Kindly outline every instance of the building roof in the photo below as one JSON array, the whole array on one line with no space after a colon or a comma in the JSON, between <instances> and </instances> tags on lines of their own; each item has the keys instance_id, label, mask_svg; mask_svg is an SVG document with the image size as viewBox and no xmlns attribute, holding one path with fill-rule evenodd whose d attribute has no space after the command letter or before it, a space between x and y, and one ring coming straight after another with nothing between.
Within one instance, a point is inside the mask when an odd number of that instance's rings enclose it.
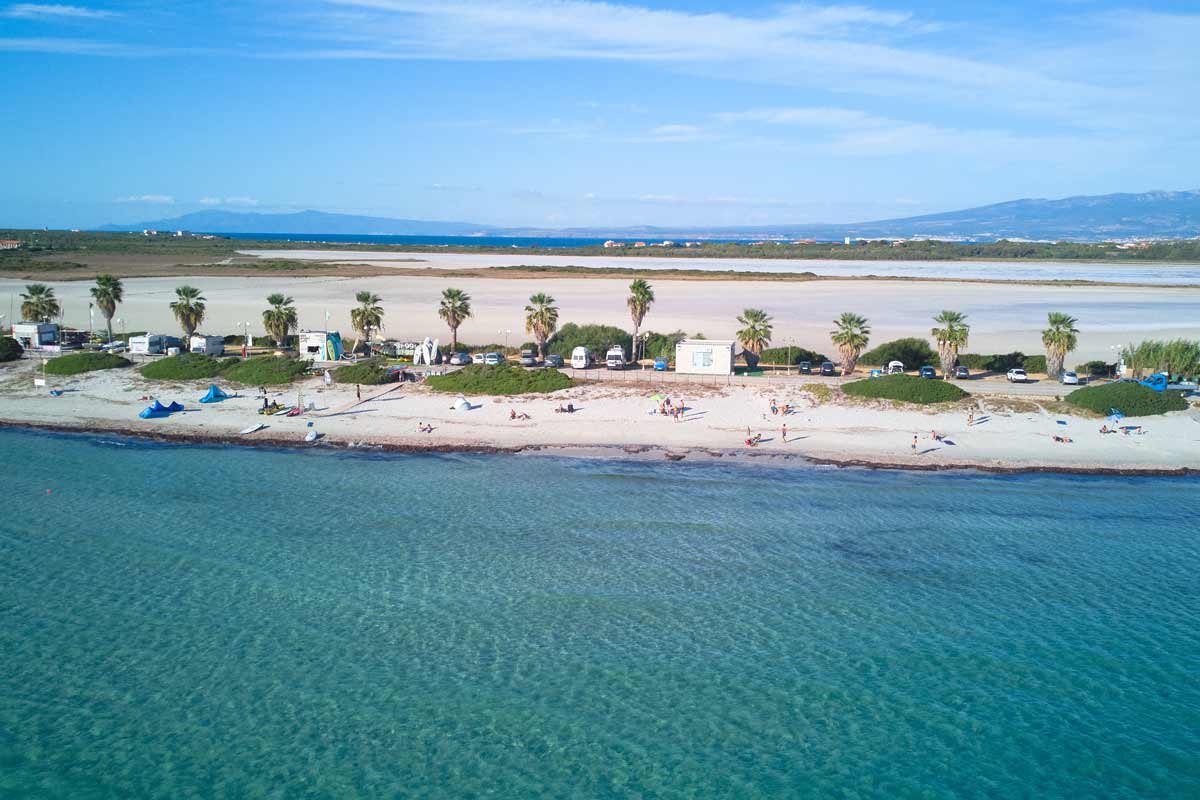
<instances>
[{"instance_id":1,"label":"building roof","mask_svg":"<svg viewBox=\"0 0 1200 800\"><path fill-rule=\"evenodd\" d=\"M678 342L678 345L704 345L727 346L733 346L737 343L733 340L699 339L683 339Z\"/></svg>"}]
</instances>

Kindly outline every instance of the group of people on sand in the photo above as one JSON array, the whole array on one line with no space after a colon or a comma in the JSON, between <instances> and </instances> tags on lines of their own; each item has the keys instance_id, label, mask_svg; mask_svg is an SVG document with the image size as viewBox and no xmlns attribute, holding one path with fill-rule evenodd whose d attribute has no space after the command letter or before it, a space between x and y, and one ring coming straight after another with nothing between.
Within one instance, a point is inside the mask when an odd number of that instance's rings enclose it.
<instances>
[{"instance_id":1,"label":"group of people on sand","mask_svg":"<svg viewBox=\"0 0 1200 800\"><path fill-rule=\"evenodd\" d=\"M555 409L555 413L564 413L573 414L576 410L572 403L568 402L565 407L561 404Z\"/></svg>"},{"instance_id":2,"label":"group of people on sand","mask_svg":"<svg viewBox=\"0 0 1200 800\"><path fill-rule=\"evenodd\" d=\"M1102 434L1109 434L1122 433L1127 436L1132 434L1141 435L1146 434L1142 426L1114 426L1110 428L1107 424L1104 424L1099 431Z\"/></svg>"},{"instance_id":3,"label":"group of people on sand","mask_svg":"<svg viewBox=\"0 0 1200 800\"><path fill-rule=\"evenodd\" d=\"M682 421L686 408L685 404L681 401L678 403L673 403L671 399L667 397L660 402L657 411L658 415L672 418L676 422Z\"/></svg>"},{"instance_id":4,"label":"group of people on sand","mask_svg":"<svg viewBox=\"0 0 1200 800\"><path fill-rule=\"evenodd\" d=\"M779 405L773 397L770 401L770 410L773 415L789 415L795 411L794 407L790 404Z\"/></svg>"},{"instance_id":5,"label":"group of people on sand","mask_svg":"<svg viewBox=\"0 0 1200 800\"><path fill-rule=\"evenodd\" d=\"M426 433L432 433L435 427L431 424L427 424L423 422L419 422L418 427L419 432Z\"/></svg>"},{"instance_id":6,"label":"group of people on sand","mask_svg":"<svg viewBox=\"0 0 1200 800\"><path fill-rule=\"evenodd\" d=\"M514 409L510 408L510 421L521 420L529 420L532 418L528 413L522 412L519 415Z\"/></svg>"}]
</instances>

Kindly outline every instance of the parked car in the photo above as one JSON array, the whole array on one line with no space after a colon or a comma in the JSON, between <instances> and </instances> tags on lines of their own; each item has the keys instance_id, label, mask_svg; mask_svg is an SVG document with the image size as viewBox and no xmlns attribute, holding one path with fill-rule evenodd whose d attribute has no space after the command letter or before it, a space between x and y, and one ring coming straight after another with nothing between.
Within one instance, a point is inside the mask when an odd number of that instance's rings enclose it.
<instances>
[{"instance_id":1,"label":"parked car","mask_svg":"<svg viewBox=\"0 0 1200 800\"><path fill-rule=\"evenodd\" d=\"M1028 377L1026 371L1021 368L1014 368L1007 371L1007 380L1014 383L1017 382L1023 383L1028 381Z\"/></svg>"},{"instance_id":2,"label":"parked car","mask_svg":"<svg viewBox=\"0 0 1200 800\"><path fill-rule=\"evenodd\" d=\"M607 350L605 361L607 369L612 370L621 370L625 369L627 365L623 348L618 345L614 345Z\"/></svg>"},{"instance_id":3,"label":"parked car","mask_svg":"<svg viewBox=\"0 0 1200 800\"><path fill-rule=\"evenodd\" d=\"M895 374L903 374L905 370L904 364L900 361L894 360L889 362L886 369L886 374L890 375Z\"/></svg>"},{"instance_id":4,"label":"parked car","mask_svg":"<svg viewBox=\"0 0 1200 800\"><path fill-rule=\"evenodd\" d=\"M654 361L654 371L667 371L669 368L669 362L667 358L659 356Z\"/></svg>"},{"instance_id":5,"label":"parked car","mask_svg":"<svg viewBox=\"0 0 1200 800\"><path fill-rule=\"evenodd\" d=\"M1076 372L1072 371L1065 371L1065 370L1060 373L1060 383L1067 385L1079 385L1081 382Z\"/></svg>"},{"instance_id":6,"label":"parked car","mask_svg":"<svg viewBox=\"0 0 1200 800\"><path fill-rule=\"evenodd\" d=\"M520 353L519 364L524 367L535 367L538 365L537 352L533 350L522 350Z\"/></svg>"},{"instance_id":7,"label":"parked car","mask_svg":"<svg viewBox=\"0 0 1200 800\"><path fill-rule=\"evenodd\" d=\"M471 355L471 363L476 364L485 364L485 355L482 353L475 353Z\"/></svg>"},{"instance_id":8,"label":"parked car","mask_svg":"<svg viewBox=\"0 0 1200 800\"><path fill-rule=\"evenodd\" d=\"M820 366L820 374L823 376L832 376L835 374L834 363L825 360Z\"/></svg>"},{"instance_id":9,"label":"parked car","mask_svg":"<svg viewBox=\"0 0 1200 800\"><path fill-rule=\"evenodd\" d=\"M106 343L100 346L100 350L115 353L123 352L127 349L125 341L114 341L112 342Z\"/></svg>"},{"instance_id":10,"label":"parked car","mask_svg":"<svg viewBox=\"0 0 1200 800\"><path fill-rule=\"evenodd\" d=\"M472 356L466 352L454 352L449 359L449 365L464 366L472 363Z\"/></svg>"},{"instance_id":11,"label":"parked car","mask_svg":"<svg viewBox=\"0 0 1200 800\"><path fill-rule=\"evenodd\" d=\"M798 365L800 374L812 374L812 365L810 361L800 361Z\"/></svg>"},{"instance_id":12,"label":"parked car","mask_svg":"<svg viewBox=\"0 0 1200 800\"><path fill-rule=\"evenodd\" d=\"M965 366L960 365L955 367L953 375L954 379L970 379L970 374L969 369Z\"/></svg>"},{"instance_id":13,"label":"parked car","mask_svg":"<svg viewBox=\"0 0 1200 800\"><path fill-rule=\"evenodd\" d=\"M551 354L546 356L542 366L549 368L563 368L565 365L564 359L560 356L555 354Z\"/></svg>"},{"instance_id":14,"label":"parked car","mask_svg":"<svg viewBox=\"0 0 1200 800\"><path fill-rule=\"evenodd\" d=\"M571 367L577 369L586 369L592 366L594 362L594 358L589 349L584 346L578 346L573 349L571 357Z\"/></svg>"},{"instance_id":15,"label":"parked car","mask_svg":"<svg viewBox=\"0 0 1200 800\"><path fill-rule=\"evenodd\" d=\"M496 366L501 365L506 363L506 359L503 354L496 352L490 352L483 355L483 362L485 365Z\"/></svg>"},{"instance_id":16,"label":"parked car","mask_svg":"<svg viewBox=\"0 0 1200 800\"><path fill-rule=\"evenodd\" d=\"M923 365L919 371L919 375L921 378L932 379L937 379L937 373L935 368L929 365Z\"/></svg>"}]
</instances>

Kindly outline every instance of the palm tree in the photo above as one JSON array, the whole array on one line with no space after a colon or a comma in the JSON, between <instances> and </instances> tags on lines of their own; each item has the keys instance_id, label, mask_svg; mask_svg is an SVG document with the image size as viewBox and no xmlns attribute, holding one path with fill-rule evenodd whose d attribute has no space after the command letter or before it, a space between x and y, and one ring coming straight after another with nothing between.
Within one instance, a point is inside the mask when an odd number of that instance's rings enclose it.
<instances>
[{"instance_id":1,"label":"palm tree","mask_svg":"<svg viewBox=\"0 0 1200 800\"><path fill-rule=\"evenodd\" d=\"M44 284L31 284L26 286L26 292L20 295L22 299L21 312L23 319L37 323L47 323L61 314L61 308L52 288Z\"/></svg>"},{"instance_id":2,"label":"palm tree","mask_svg":"<svg viewBox=\"0 0 1200 800\"><path fill-rule=\"evenodd\" d=\"M630 294L627 299L627 303L634 326L633 339L633 351L632 356L634 361L638 361L637 352L640 327L650 307L655 300L655 296L651 286L644 279L635 279L630 285Z\"/></svg>"},{"instance_id":3,"label":"palm tree","mask_svg":"<svg viewBox=\"0 0 1200 800\"><path fill-rule=\"evenodd\" d=\"M1057 378L1063 368L1066 355L1077 347L1077 320L1066 313L1058 312L1048 312L1048 328L1042 331L1042 342L1046 349L1047 375L1053 378Z\"/></svg>"},{"instance_id":4,"label":"palm tree","mask_svg":"<svg viewBox=\"0 0 1200 800\"><path fill-rule=\"evenodd\" d=\"M170 307L184 332L185 346L198 327L202 324L206 310L205 299L200 293L200 289L185 285L175 289L177 300L171 303Z\"/></svg>"},{"instance_id":5,"label":"palm tree","mask_svg":"<svg viewBox=\"0 0 1200 800\"><path fill-rule=\"evenodd\" d=\"M772 319L764 310L747 308L737 318L738 323L745 326L735 334L743 347L757 355L769 344L772 332Z\"/></svg>"},{"instance_id":6,"label":"palm tree","mask_svg":"<svg viewBox=\"0 0 1200 800\"><path fill-rule=\"evenodd\" d=\"M959 349L968 345L969 326L966 322L966 315L960 312L944 310L933 318L941 327L931 329L931 336L937 341L939 357L944 379L949 379L956 364Z\"/></svg>"},{"instance_id":7,"label":"palm tree","mask_svg":"<svg viewBox=\"0 0 1200 800\"><path fill-rule=\"evenodd\" d=\"M380 305L381 297L369 291L361 291L356 293L356 300L360 305L351 311L351 323L357 335L353 351L357 351L359 344L363 338L370 339L370 332L382 329L382 319L385 313Z\"/></svg>"},{"instance_id":8,"label":"palm tree","mask_svg":"<svg viewBox=\"0 0 1200 800\"><path fill-rule=\"evenodd\" d=\"M90 293L105 319L108 333L108 341L112 342L112 322L117 306L123 299L123 285L120 280L110 274L102 274L96 276L96 285L91 289Z\"/></svg>"},{"instance_id":9,"label":"palm tree","mask_svg":"<svg viewBox=\"0 0 1200 800\"><path fill-rule=\"evenodd\" d=\"M449 288L443 290L438 312L439 317L447 323L452 335L451 351L457 350L457 331L462 322L472 316L470 301L470 296L461 289Z\"/></svg>"},{"instance_id":10,"label":"palm tree","mask_svg":"<svg viewBox=\"0 0 1200 800\"><path fill-rule=\"evenodd\" d=\"M831 333L831 341L838 347L842 362L842 375L848 375L853 373L857 360L868 344L870 331L868 320L863 316L849 312L844 312L834 323L836 327Z\"/></svg>"},{"instance_id":11,"label":"palm tree","mask_svg":"<svg viewBox=\"0 0 1200 800\"><path fill-rule=\"evenodd\" d=\"M526 313L525 322L526 331L533 334L537 343L539 360L545 358L545 344L557 329L559 310L554 304L555 299L545 293L536 293L529 298L529 304L524 309Z\"/></svg>"},{"instance_id":12,"label":"palm tree","mask_svg":"<svg viewBox=\"0 0 1200 800\"><path fill-rule=\"evenodd\" d=\"M280 293L271 293L266 300L271 307L261 313L265 329L274 337L277 347L284 348L289 331L298 324L298 318L293 299Z\"/></svg>"}]
</instances>

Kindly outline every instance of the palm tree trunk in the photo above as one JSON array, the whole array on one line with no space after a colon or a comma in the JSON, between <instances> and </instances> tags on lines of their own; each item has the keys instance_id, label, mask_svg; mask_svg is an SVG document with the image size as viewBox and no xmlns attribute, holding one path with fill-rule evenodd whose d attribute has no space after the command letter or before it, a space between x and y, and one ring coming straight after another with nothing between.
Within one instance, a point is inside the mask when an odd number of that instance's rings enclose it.
<instances>
[{"instance_id":1,"label":"palm tree trunk","mask_svg":"<svg viewBox=\"0 0 1200 800\"><path fill-rule=\"evenodd\" d=\"M638 359L638 350L639 332L640 328L639 324L635 322L633 338L631 345L631 359L636 366Z\"/></svg>"},{"instance_id":2,"label":"palm tree trunk","mask_svg":"<svg viewBox=\"0 0 1200 800\"><path fill-rule=\"evenodd\" d=\"M451 326L452 338L452 342L451 351L452 353L457 351L457 326Z\"/></svg>"}]
</instances>

